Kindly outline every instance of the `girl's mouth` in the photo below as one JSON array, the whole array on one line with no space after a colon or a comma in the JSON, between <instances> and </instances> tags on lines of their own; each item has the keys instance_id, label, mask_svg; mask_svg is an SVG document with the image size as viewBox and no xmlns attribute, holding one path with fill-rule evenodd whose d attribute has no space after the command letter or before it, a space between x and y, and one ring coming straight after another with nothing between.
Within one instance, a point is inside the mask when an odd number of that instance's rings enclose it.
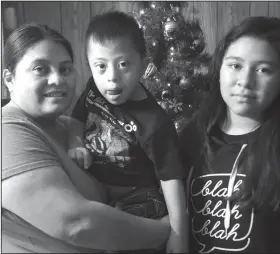
<instances>
[{"instance_id":1,"label":"girl's mouth","mask_svg":"<svg viewBox=\"0 0 280 254\"><path fill-rule=\"evenodd\" d=\"M120 95L122 91L121 89L115 89L113 90L107 90L107 94L110 95L117 96L115 95Z\"/></svg>"}]
</instances>

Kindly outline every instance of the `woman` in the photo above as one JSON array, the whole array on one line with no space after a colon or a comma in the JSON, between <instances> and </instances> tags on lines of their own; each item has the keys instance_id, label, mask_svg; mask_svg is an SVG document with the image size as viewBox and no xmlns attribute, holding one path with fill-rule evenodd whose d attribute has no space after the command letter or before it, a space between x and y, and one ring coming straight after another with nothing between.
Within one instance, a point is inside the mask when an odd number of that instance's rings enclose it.
<instances>
[{"instance_id":1,"label":"woman","mask_svg":"<svg viewBox=\"0 0 280 254\"><path fill-rule=\"evenodd\" d=\"M3 232L2 243L4 252L51 252L64 253L91 252L103 250L109 251L139 249L160 249L167 239L170 229L166 219L159 221L137 217L123 212L106 205L106 192L98 182L75 165L67 155L67 130L74 122L69 118L61 116L71 104L74 95L75 85L72 48L69 43L62 35L46 26L31 24L22 27L14 31L7 40L4 50L4 64L3 79L10 92L11 100L2 110L3 147L2 162L2 226Z\"/></svg>"},{"instance_id":2,"label":"woman","mask_svg":"<svg viewBox=\"0 0 280 254\"><path fill-rule=\"evenodd\" d=\"M221 40L214 54L210 72L211 78L209 96L198 117L183 132L181 138L183 149L184 157L193 170L189 176L190 222L192 230L192 237L190 243L190 252L213 252L280 253L279 233L280 223L280 107L280 19L265 17L250 17L235 27Z\"/></svg>"}]
</instances>

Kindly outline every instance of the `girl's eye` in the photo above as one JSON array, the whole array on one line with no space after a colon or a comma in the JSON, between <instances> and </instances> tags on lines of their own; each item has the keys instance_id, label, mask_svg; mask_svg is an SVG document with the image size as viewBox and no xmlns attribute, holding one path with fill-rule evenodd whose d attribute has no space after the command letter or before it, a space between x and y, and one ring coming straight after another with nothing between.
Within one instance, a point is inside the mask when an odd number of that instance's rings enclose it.
<instances>
[{"instance_id":1,"label":"girl's eye","mask_svg":"<svg viewBox=\"0 0 280 254\"><path fill-rule=\"evenodd\" d=\"M257 72L261 73L265 73L269 74L272 73L272 69L271 69L267 67L261 67L263 68L259 68L258 67Z\"/></svg>"},{"instance_id":2,"label":"girl's eye","mask_svg":"<svg viewBox=\"0 0 280 254\"><path fill-rule=\"evenodd\" d=\"M47 74L49 70L49 68L47 67L41 66L37 66L33 68L33 70L36 74L41 75Z\"/></svg>"},{"instance_id":3,"label":"girl's eye","mask_svg":"<svg viewBox=\"0 0 280 254\"><path fill-rule=\"evenodd\" d=\"M235 70L242 68L241 67L241 65L240 64L232 63L233 64L229 64L230 68L231 68Z\"/></svg>"},{"instance_id":4,"label":"girl's eye","mask_svg":"<svg viewBox=\"0 0 280 254\"><path fill-rule=\"evenodd\" d=\"M122 62L121 62L118 64L120 68L126 68L128 64L128 63L124 61Z\"/></svg>"}]
</instances>

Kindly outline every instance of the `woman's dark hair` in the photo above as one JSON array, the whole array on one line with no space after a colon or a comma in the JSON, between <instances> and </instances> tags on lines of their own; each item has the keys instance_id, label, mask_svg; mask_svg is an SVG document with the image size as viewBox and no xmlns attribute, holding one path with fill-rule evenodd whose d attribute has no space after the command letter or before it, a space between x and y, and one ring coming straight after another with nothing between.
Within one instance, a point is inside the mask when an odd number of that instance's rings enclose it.
<instances>
[{"instance_id":1,"label":"woman's dark hair","mask_svg":"<svg viewBox=\"0 0 280 254\"><path fill-rule=\"evenodd\" d=\"M240 166L246 175L246 177L240 191L235 196L235 200L242 206L252 206L258 208L266 206L278 207L280 202L280 107L280 93L265 113L264 120L259 130L258 135L254 142L248 144L246 155ZM209 169L209 162L212 156L212 152L210 138L210 133L217 124L226 117L226 105L221 96L219 80L220 76L220 70L223 60L225 54L231 44L243 36L256 38L268 42L277 53L280 62L280 19L273 17L250 17L231 29L227 35L220 41L212 57L209 74L210 85L208 97L201 109L199 116L200 132L203 138L204 148L204 160Z\"/></svg>"},{"instance_id":2,"label":"woman's dark hair","mask_svg":"<svg viewBox=\"0 0 280 254\"><path fill-rule=\"evenodd\" d=\"M4 49L4 69L8 69L9 71L13 73L17 64L22 58L25 54L28 49L38 42L43 40L48 39L55 42L60 44L65 47L70 56L72 61L74 57L72 48L70 42L66 39L58 32L50 28L46 25L34 24L26 24L13 31L7 39Z\"/></svg>"},{"instance_id":3,"label":"woman's dark hair","mask_svg":"<svg viewBox=\"0 0 280 254\"><path fill-rule=\"evenodd\" d=\"M99 42L104 43L104 41L109 40L109 41L118 39L123 38L127 38L131 40L136 49L143 58L146 53L146 46L143 31L139 27L135 19L131 16L122 12L114 11L110 11L112 12L107 12L103 14L98 15L92 18L89 24L86 32L85 41L86 45L85 46L85 52L87 55L87 50L88 44L90 37Z\"/></svg>"}]
</instances>

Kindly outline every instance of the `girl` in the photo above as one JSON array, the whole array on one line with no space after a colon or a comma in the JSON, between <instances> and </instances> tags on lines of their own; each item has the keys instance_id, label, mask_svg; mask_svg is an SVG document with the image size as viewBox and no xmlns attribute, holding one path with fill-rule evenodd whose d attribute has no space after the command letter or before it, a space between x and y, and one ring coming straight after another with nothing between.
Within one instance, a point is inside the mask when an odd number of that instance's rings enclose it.
<instances>
[{"instance_id":1,"label":"girl","mask_svg":"<svg viewBox=\"0 0 280 254\"><path fill-rule=\"evenodd\" d=\"M188 164L192 167L188 183L190 223L192 230L190 246L190 252L234 252L265 253L280 252L280 244L278 232L280 225L280 113L280 19L268 17L250 17L232 29L220 42L213 56L210 74L210 87L209 96L197 117L187 127L183 132L181 138L184 156Z\"/></svg>"}]
</instances>

